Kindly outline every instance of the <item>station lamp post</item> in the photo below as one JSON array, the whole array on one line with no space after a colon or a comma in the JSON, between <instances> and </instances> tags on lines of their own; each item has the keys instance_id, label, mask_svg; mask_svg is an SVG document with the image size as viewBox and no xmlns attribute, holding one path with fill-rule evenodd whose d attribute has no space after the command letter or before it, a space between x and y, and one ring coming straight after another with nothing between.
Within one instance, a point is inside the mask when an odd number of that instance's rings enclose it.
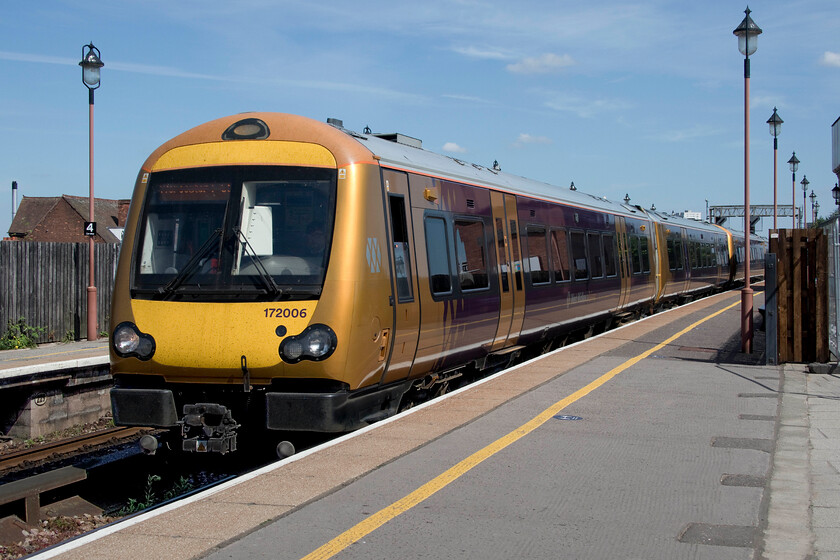
<instances>
[{"instance_id":1,"label":"station lamp post","mask_svg":"<svg viewBox=\"0 0 840 560\"><path fill-rule=\"evenodd\" d=\"M798 169L800 161L796 156L794 151L792 156L788 162L790 169L792 173L792 204L793 208L792 223L792 227L794 230L797 226L796 219L796 194L795 187L796 183L795 178L795 174Z\"/></svg>"},{"instance_id":2,"label":"station lamp post","mask_svg":"<svg viewBox=\"0 0 840 560\"><path fill-rule=\"evenodd\" d=\"M813 221L815 227L818 219L820 205L818 201L814 203L813 208Z\"/></svg>"},{"instance_id":3,"label":"station lamp post","mask_svg":"<svg viewBox=\"0 0 840 560\"><path fill-rule=\"evenodd\" d=\"M96 233L94 213L94 91L100 86L100 70L104 65L100 58L100 51L91 43L82 47L82 59L79 64L82 68L82 79L89 92L89 221L85 225L84 233L89 237L89 284L87 290L87 339L90 341L98 339L97 320L97 290L95 284L95 267L94 240Z\"/></svg>"},{"instance_id":4,"label":"station lamp post","mask_svg":"<svg viewBox=\"0 0 840 560\"><path fill-rule=\"evenodd\" d=\"M811 195L810 193L809 197L811 201L811 211L812 217L814 214L814 209L816 197L816 195L812 189ZM813 218L812 223L812 227L813 225L813 221L816 221Z\"/></svg>"},{"instance_id":5,"label":"station lamp post","mask_svg":"<svg viewBox=\"0 0 840 560\"><path fill-rule=\"evenodd\" d=\"M773 228L777 230L777 169L778 137L781 131L781 126L783 121L776 111L778 110L774 107L773 114L767 122L770 128L770 133L774 139L773 143L774 151L774 184L774 193Z\"/></svg>"},{"instance_id":6,"label":"station lamp post","mask_svg":"<svg viewBox=\"0 0 840 560\"><path fill-rule=\"evenodd\" d=\"M750 221L751 216L750 205L749 162L749 105L750 63L749 56L757 50L757 36L763 32L750 17L750 10L747 6L745 13L745 17L733 33L738 39L738 49L745 56L744 65L744 201L745 271L745 283L741 293L741 350L745 353L752 353L753 325L753 291L750 286L750 259L751 255L750 234Z\"/></svg>"},{"instance_id":7,"label":"station lamp post","mask_svg":"<svg viewBox=\"0 0 840 560\"><path fill-rule=\"evenodd\" d=\"M804 174L801 183L803 194L802 220L802 227L807 229L807 222L806 218L805 213L807 209L807 202L806 195L809 182Z\"/></svg>"}]
</instances>

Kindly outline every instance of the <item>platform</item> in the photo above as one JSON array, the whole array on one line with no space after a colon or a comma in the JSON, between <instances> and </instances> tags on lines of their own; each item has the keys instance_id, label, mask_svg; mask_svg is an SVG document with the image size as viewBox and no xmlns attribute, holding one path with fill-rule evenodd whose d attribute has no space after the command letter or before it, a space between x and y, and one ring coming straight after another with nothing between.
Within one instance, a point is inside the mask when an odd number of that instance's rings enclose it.
<instances>
[{"instance_id":1,"label":"platform","mask_svg":"<svg viewBox=\"0 0 840 560\"><path fill-rule=\"evenodd\" d=\"M40 554L37 558L340 558L634 558L749 559L840 558L840 379L833 375L807 376L803 366L764 367L759 332L753 356L739 353L739 292L728 292L652 317L520 365L478 384L174 504L138 516Z\"/></svg>"}]
</instances>

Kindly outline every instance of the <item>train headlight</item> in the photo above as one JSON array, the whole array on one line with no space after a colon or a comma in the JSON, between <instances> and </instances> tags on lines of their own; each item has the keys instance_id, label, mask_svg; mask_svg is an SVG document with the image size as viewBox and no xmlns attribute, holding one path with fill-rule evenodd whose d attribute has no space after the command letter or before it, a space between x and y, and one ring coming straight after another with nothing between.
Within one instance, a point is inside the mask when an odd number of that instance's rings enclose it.
<instances>
[{"instance_id":1,"label":"train headlight","mask_svg":"<svg viewBox=\"0 0 840 560\"><path fill-rule=\"evenodd\" d=\"M154 339L151 335L143 333L132 322L122 322L114 330L112 338L112 342L115 353L119 356L124 358L129 357L136 357L141 360L149 360L154 354L156 347Z\"/></svg>"},{"instance_id":2,"label":"train headlight","mask_svg":"<svg viewBox=\"0 0 840 560\"><path fill-rule=\"evenodd\" d=\"M296 363L305 359L319 361L328 358L334 351L337 345L337 337L331 328L322 324L309 325L300 335L287 337L279 346L279 356L288 363Z\"/></svg>"}]
</instances>

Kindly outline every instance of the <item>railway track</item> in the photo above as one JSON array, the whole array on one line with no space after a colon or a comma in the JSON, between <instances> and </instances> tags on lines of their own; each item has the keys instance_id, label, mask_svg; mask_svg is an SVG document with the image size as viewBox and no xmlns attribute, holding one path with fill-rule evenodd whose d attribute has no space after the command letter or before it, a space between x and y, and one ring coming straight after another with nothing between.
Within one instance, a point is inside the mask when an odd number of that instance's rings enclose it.
<instances>
[{"instance_id":1,"label":"railway track","mask_svg":"<svg viewBox=\"0 0 840 560\"><path fill-rule=\"evenodd\" d=\"M92 433L86 434L41 445L31 448L0 455L0 474L14 468L45 460L51 457L69 455L78 451L101 445L118 440L130 438L147 429L139 428L114 427Z\"/></svg>"}]
</instances>

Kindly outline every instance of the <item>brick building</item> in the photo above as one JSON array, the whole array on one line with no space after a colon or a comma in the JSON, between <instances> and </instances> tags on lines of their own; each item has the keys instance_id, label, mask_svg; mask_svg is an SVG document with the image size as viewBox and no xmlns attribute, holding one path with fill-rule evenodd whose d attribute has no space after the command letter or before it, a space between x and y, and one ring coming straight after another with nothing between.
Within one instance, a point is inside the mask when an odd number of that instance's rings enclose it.
<instances>
[{"instance_id":1,"label":"brick building","mask_svg":"<svg viewBox=\"0 0 840 560\"><path fill-rule=\"evenodd\" d=\"M83 234L84 224L89 219L89 198L66 195L58 197L23 197L8 231L10 239L16 241L58 242L88 242L88 238ZM96 199L94 201L94 220L97 226L97 234L94 238L95 242L120 243L128 211L129 200Z\"/></svg>"}]
</instances>

